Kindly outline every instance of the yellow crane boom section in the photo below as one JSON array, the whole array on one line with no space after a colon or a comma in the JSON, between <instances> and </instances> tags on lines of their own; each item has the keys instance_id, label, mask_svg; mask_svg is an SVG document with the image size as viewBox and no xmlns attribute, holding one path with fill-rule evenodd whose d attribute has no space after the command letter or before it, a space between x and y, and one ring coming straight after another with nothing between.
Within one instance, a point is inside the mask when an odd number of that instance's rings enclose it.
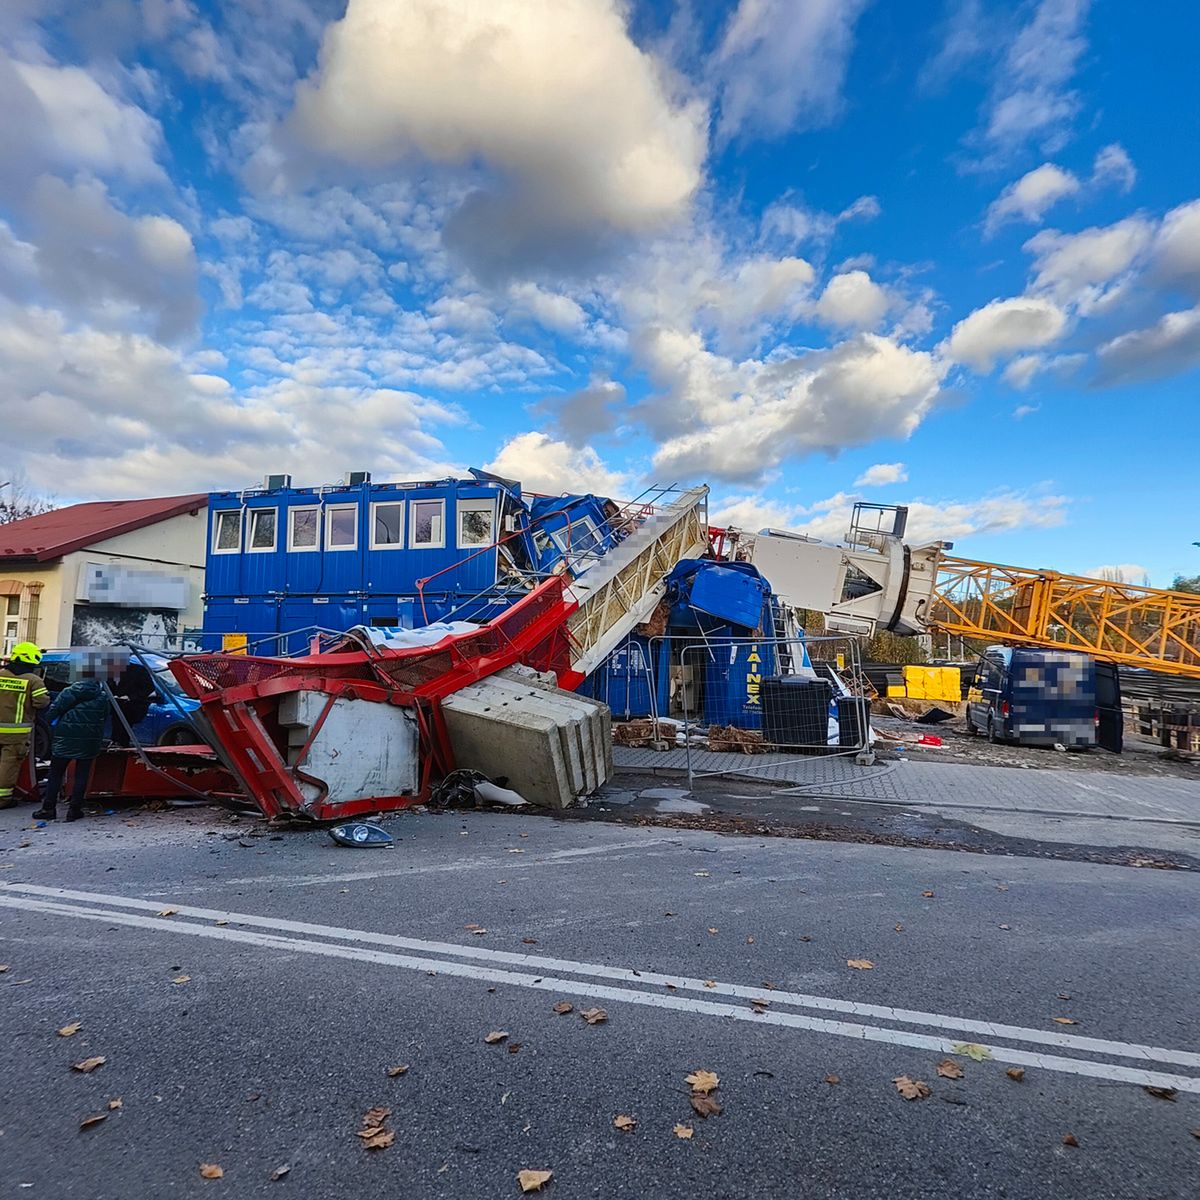
<instances>
[{"instance_id":1,"label":"yellow crane boom section","mask_svg":"<svg viewBox=\"0 0 1200 1200\"><path fill-rule=\"evenodd\" d=\"M1077 650L1114 663L1200 679L1200 595L956 558L939 554L928 622L938 630L968 637L1008 643Z\"/></svg>"}]
</instances>

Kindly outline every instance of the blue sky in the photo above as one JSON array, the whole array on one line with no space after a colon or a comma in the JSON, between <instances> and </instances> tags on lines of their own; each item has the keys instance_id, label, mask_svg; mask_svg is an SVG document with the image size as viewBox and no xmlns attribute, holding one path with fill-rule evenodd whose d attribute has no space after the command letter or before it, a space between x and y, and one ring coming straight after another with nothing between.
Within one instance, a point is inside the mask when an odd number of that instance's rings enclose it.
<instances>
[{"instance_id":1,"label":"blue sky","mask_svg":"<svg viewBox=\"0 0 1200 1200\"><path fill-rule=\"evenodd\" d=\"M10 468L61 500L250 486L268 472L290 471L298 483L326 483L355 468L386 478L430 478L481 464L548 492L583 488L629 496L652 482L709 482L714 521L840 535L855 497L912 505L912 535L950 538L966 556L1087 573L1111 565L1159 584L1200 569L1192 507L1200 353L1200 89L1190 52L1200 35L1195 6L1166 1L1147 14L1115 0L954 1L916 5L850 0L487 0L252 0L223 4L178 0L15 0L0 11L0 92L8 143L0 169L0 356Z\"/></svg>"}]
</instances>

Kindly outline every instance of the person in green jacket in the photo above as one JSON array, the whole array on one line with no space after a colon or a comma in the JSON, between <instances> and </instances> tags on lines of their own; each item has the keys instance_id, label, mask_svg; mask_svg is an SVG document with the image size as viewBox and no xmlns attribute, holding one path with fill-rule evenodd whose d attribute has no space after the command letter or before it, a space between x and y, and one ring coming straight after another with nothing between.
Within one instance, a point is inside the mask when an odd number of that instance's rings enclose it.
<instances>
[{"instance_id":1,"label":"person in green jacket","mask_svg":"<svg viewBox=\"0 0 1200 1200\"><path fill-rule=\"evenodd\" d=\"M100 680L90 674L61 691L50 706L47 715L53 726L50 770L46 784L41 808L33 813L35 819L55 820L58 797L68 766L74 762L74 774L66 821L75 821L84 815L82 805L93 761L103 749L104 731L110 708L107 692Z\"/></svg>"}]
</instances>

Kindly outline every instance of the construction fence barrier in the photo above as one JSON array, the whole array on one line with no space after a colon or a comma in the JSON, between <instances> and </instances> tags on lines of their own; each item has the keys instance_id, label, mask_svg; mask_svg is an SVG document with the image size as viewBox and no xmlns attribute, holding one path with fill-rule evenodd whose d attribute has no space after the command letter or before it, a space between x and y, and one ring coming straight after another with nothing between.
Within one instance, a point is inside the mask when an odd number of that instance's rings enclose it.
<instances>
[{"instance_id":1,"label":"construction fence barrier","mask_svg":"<svg viewBox=\"0 0 1200 1200\"><path fill-rule=\"evenodd\" d=\"M820 636L808 638L707 636L696 634L656 636L627 644L616 675L607 681L607 697L617 722L624 718L645 729L645 742L661 750L682 750L689 780L708 775L747 774L799 758L827 755L859 756L870 753L869 699L864 695L860 639L852 636Z\"/></svg>"}]
</instances>

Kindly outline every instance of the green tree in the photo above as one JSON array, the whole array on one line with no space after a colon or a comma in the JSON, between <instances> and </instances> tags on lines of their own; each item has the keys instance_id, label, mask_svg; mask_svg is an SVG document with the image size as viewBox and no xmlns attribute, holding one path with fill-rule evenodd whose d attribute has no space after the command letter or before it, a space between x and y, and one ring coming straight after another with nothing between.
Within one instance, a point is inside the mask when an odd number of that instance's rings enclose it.
<instances>
[{"instance_id":1,"label":"green tree","mask_svg":"<svg viewBox=\"0 0 1200 1200\"><path fill-rule=\"evenodd\" d=\"M1178 575L1174 578L1171 586L1173 590L1186 592L1194 594L1200 594L1200 575L1189 577Z\"/></svg>"}]
</instances>

